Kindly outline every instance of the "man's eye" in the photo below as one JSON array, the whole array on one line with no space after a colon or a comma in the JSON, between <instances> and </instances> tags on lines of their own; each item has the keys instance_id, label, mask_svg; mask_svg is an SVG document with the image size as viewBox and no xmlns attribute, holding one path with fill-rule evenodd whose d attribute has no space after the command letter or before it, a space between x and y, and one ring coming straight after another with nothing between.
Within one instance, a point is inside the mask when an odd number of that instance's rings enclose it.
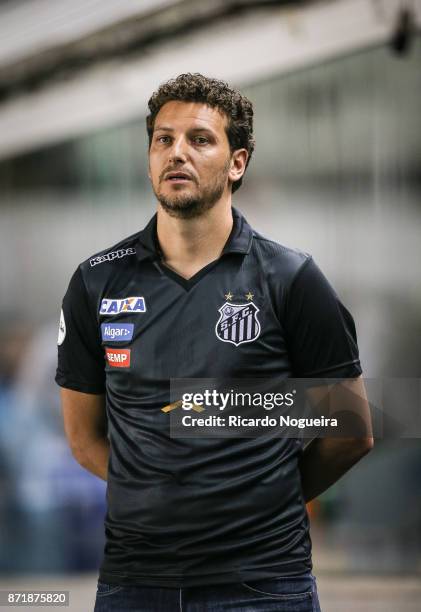
<instances>
[{"instance_id":1,"label":"man's eye","mask_svg":"<svg viewBox=\"0 0 421 612\"><path fill-rule=\"evenodd\" d=\"M208 143L208 139L206 137L200 136L198 136L194 138L194 142L197 144L206 144Z\"/></svg>"},{"instance_id":2,"label":"man's eye","mask_svg":"<svg viewBox=\"0 0 421 612\"><path fill-rule=\"evenodd\" d=\"M160 143L166 144L167 143L170 141L170 137L168 136L161 136L157 138L157 141Z\"/></svg>"}]
</instances>

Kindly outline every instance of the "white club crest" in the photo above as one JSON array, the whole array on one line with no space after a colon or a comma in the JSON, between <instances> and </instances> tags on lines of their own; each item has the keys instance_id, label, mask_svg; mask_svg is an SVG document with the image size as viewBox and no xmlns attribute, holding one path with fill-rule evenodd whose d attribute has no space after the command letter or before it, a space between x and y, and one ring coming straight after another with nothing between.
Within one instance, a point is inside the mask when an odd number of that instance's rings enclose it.
<instances>
[{"instance_id":1,"label":"white club crest","mask_svg":"<svg viewBox=\"0 0 421 612\"><path fill-rule=\"evenodd\" d=\"M216 337L224 342L232 343L236 346L256 340L260 334L261 329L257 314L260 310L251 300L243 304L234 304L230 302L225 302L219 310L220 316L215 328Z\"/></svg>"}]
</instances>

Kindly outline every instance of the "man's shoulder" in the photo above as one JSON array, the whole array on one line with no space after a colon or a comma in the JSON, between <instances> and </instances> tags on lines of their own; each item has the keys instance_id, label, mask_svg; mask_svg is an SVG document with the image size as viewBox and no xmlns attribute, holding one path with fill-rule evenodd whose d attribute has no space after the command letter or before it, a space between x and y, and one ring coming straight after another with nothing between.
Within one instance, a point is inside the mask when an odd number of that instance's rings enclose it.
<instances>
[{"instance_id":1,"label":"man's shoulder","mask_svg":"<svg viewBox=\"0 0 421 612\"><path fill-rule=\"evenodd\" d=\"M253 242L256 254L265 266L267 270L283 276L285 280L291 282L303 267L305 267L312 259L312 255L300 249L286 246L271 239L253 230Z\"/></svg>"},{"instance_id":2,"label":"man's shoulder","mask_svg":"<svg viewBox=\"0 0 421 612\"><path fill-rule=\"evenodd\" d=\"M102 268L105 263L107 269L112 263L112 269L117 264L123 263L123 259L136 255L140 231L135 233L104 249L95 253L81 263L80 266L81 270L86 273L94 269Z\"/></svg>"}]
</instances>

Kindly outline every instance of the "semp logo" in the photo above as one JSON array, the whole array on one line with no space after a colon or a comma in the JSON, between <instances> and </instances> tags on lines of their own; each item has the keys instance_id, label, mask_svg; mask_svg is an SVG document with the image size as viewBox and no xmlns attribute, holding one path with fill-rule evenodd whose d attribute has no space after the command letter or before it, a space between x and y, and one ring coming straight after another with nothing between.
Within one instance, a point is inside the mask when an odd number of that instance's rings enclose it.
<instances>
[{"instance_id":1,"label":"semp logo","mask_svg":"<svg viewBox=\"0 0 421 612\"><path fill-rule=\"evenodd\" d=\"M107 341L122 342L131 340L133 336L134 324L131 323L127 324L123 324L115 323L117 324L101 323L102 341Z\"/></svg>"},{"instance_id":2,"label":"semp logo","mask_svg":"<svg viewBox=\"0 0 421 612\"><path fill-rule=\"evenodd\" d=\"M119 259L126 256L136 254L136 249L132 248L127 248L125 249L121 249L107 253L103 255L97 256L90 259L90 266L92 267L107 261L112 261L117 258Z\"/></svg>"},{"instance_id":3,"label":"semp logo","mask_svg":"<svg viewBox=\"0 0 421 612\"><path fill-rule=\"evenodd\" d=\"M108 363L110 367L126 368L130 367L131 349L117 349L105 348L106 358Z\"/></svg>"},{"instance_id":4,"label":"semp logo","mask_svg":"<svg viewBox=\"0 0 421 612\"><path fill-rule=\"evenodd\" d=\"M128 313L142 313L146 311L145 301L143 297L126 297L128 298L116 299L112 299L106 298L102 299L99 314L102 315L112 315Z\"/></svg>"}]
</instances>

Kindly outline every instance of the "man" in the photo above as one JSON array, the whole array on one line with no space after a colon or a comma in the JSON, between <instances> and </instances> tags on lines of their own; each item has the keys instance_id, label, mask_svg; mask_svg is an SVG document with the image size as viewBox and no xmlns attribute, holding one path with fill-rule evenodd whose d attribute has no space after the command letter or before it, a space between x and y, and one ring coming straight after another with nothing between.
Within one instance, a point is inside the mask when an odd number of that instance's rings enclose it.
<instances>
[{"instance_id":1,"label":"man","mask_svg":"<svg viewBox=\"0 0 421 612\"><path fill-rule=\"evenodd\" d=\"M319 610L317 591L311 571L311 546L305 502L322 493L373 446L370 435L356 439L316 439L303 450L297 439L227 438L199 439L169 437L169 414L161 409L169 404L169 379L178 378L328 377L347 379L341 387L351 389L361 415L369 421L353 321L309 255L270 242L252 230L240 213L231 207L231 194L238 189L254 149L251 102L224 82L186 73L162 85L149 101L149 175L158 203L157 216L140 232L82 263L73 276L64 300L59 335L59 362L56 380L61 385L65 430L75 458L87 469L107 481L106 547L99 578L95 611L238 610ZM234 324L234 313L242 312L243 323ZM328 395L334 405L337 390Z\"/></svg>"}]
</instances>

